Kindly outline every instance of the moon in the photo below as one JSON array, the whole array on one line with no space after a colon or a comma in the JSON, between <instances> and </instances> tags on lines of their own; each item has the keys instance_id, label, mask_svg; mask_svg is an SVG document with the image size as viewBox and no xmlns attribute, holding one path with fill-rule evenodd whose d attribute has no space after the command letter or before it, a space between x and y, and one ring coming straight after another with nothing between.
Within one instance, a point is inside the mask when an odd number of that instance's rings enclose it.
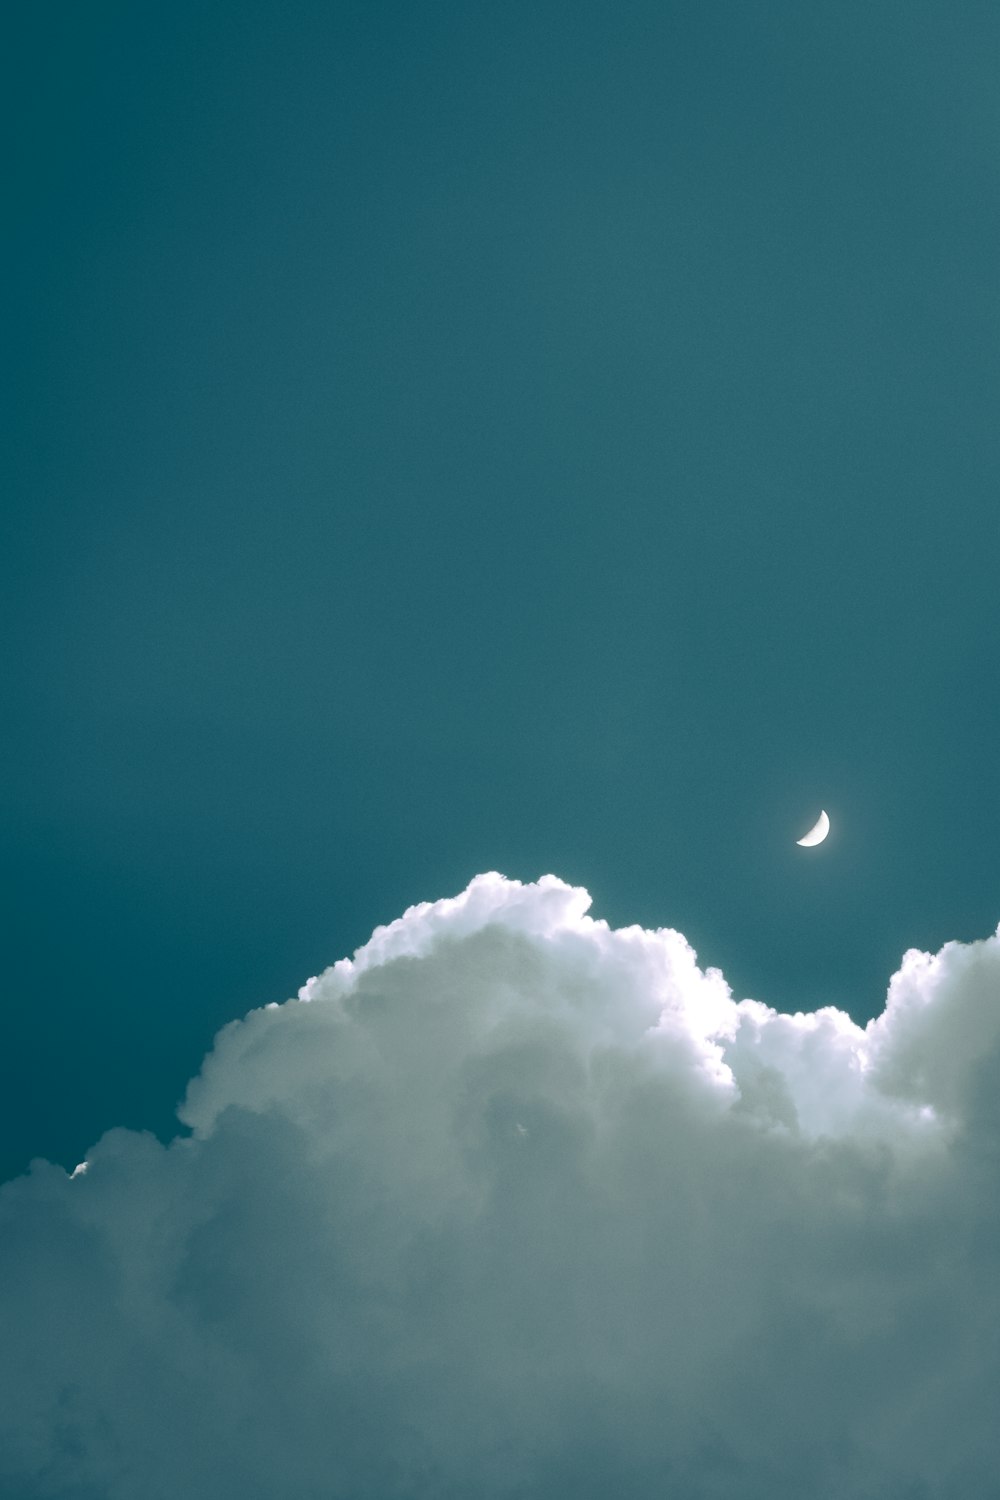
<instances>
[{"instance_id":1,"label":"moon","mask_svg":"<svg viewBox=\"0 0 1000 1500\"><path fill-rule=\"evenodd\" d=\"M830 821L826 811L821 811L820 816L816 823L803 837L796 841L799 846L812 847L824 841L830 831Z\"/></svg>"}]
</instances>

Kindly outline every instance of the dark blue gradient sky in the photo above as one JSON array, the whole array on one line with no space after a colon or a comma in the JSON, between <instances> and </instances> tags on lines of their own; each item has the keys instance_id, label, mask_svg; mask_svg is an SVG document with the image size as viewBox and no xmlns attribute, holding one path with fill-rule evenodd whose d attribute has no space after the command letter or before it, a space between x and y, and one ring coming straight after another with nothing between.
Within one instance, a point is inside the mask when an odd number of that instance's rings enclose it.
<instances>
[{"instance_id":1,"label":"dark blue gradient sky","mask_svg":"<svg viewBox=\"0 0 1000 1500\"><path fill-rule=\"evenodd\" d=\"M14 47L15 221L8 275L7 495L1 520L3 993L2 1176L43 1154L70 1166L113 1123L170 1132L173 1106L217 1027L254 1005L281 998L412 902L453 893L484 868L528 879L550 870L593 891L596 916L680 928L739 991L791 1010L836 1001L862 1020L877 1012L902 949L988 935L1000 920L1000 637L998 627L1000 320L1000 13L987 3L835 4L190 4L157 9L109 4L24 9ZM823 805L835 824L822 851L794 848Z\"/></svg>"}]
</instances>

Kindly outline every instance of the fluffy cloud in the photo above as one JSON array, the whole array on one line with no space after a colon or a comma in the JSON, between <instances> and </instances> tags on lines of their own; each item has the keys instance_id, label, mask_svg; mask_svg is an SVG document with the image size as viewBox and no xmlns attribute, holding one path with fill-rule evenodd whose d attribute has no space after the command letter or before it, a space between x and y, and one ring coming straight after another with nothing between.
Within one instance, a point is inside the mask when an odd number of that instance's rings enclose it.
<instances>
[{"instance_id":1,"label":"fluffy cloud","mask_svg":"<svg viewBox=\"0 0 1000 1500\"><path fill-rule=\"evenodd\" d=\"M110 1131L73 1176L45 1162L0 1191L0 1494L31 1500L549 1500L676 1495L684 1500L949 1500L996 1493L1000 1289L1000 938L905 956L882 1015L863 1031L838 1011L783 1016L755 1001L735 1002L718 971L702 972L680 933L610 928L587 916L588 896L549 876L530 886L486 875L456 899L415 907L282 1005L270 1006L223 1030L180 1110L192 1133L163 1146L147 1135Z\"/></svg>"}]
</instances>

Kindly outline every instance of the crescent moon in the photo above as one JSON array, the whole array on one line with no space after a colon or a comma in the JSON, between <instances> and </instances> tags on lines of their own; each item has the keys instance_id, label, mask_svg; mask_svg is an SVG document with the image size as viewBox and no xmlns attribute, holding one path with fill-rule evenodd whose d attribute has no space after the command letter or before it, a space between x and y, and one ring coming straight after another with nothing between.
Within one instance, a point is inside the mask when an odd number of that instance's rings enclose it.
<instances>
[{"instance_id":1,"label":"crescent moon","mask_svg":"<svg viewBox=\"0 0 1000 1500\"><path fill-rule=\"evenodd\" d=\"M824 841L830 831L830 821L826 812L822 810L820 816L815 825L800 839L796 841L799 846L812 847Z\"/></svg>"}]
</instances>

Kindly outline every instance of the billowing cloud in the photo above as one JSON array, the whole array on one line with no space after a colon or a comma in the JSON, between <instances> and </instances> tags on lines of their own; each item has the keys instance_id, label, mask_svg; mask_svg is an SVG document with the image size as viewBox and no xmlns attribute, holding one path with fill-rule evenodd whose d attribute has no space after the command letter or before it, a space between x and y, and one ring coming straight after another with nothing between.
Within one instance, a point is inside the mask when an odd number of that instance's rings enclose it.
<instances>
[{"instance_id":1,"label":"billowing cloud","mask_svg":"<svg viewBox=\"0 0 1000 1500\"><path fill-rule=\"evenodd\" d=\"M837 1010L784 1016L755 1001L735 1002L718 971L701 972L684 937L671 930L611 929L587 916L588 896L550 877L528 886L487 874L456 899L415 907L285 1003L257 1011L222 1031L180 1110L192 1133L163 1146L149 1136L115 1129L90 1152L85 1173L41 1163L0 1192L0 1493L32 1500L584 1500L611 1495L688 1500L962 1500L994 1493L1000 1465L1000 1091L1000 938L905 956L882 1015L863 1030Z\"/></svg>"}]
</instances>

